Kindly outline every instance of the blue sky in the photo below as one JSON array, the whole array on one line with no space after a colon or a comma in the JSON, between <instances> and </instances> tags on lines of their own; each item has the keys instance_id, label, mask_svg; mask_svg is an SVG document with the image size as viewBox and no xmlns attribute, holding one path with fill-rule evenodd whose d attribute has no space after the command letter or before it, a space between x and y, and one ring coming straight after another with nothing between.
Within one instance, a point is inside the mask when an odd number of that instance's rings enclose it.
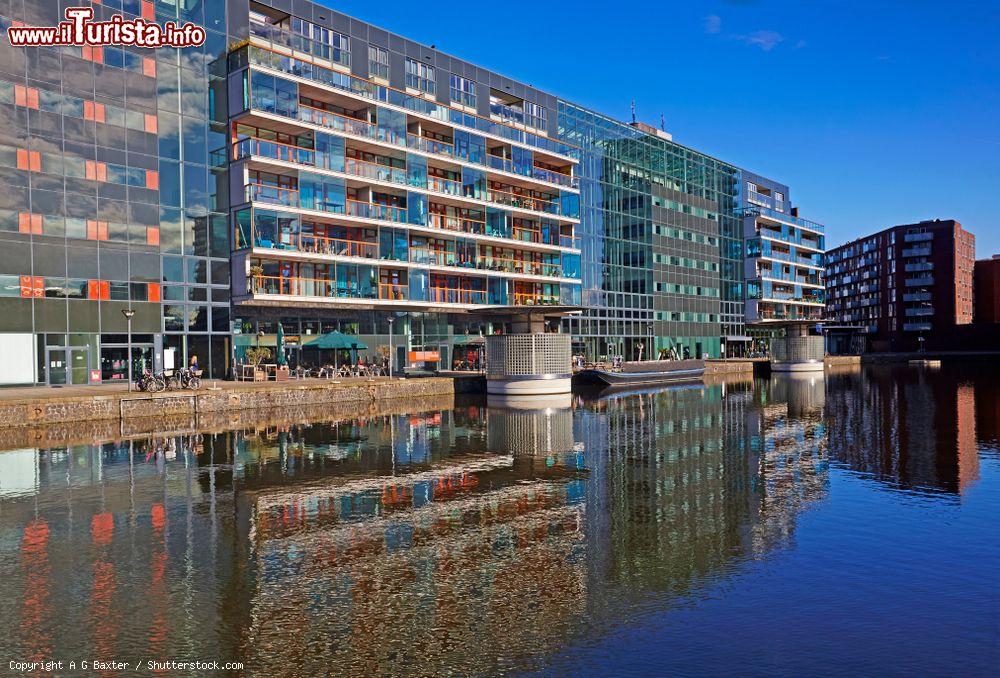
<instances>
[{"instance_id":1,"label":"blue sky","mask_svg":"<svg viewBox=\"0 0 1000 678\"><path fill-rule=\"evenodd\" d=\"M344 12L620 119L628 119L630 100L636 99L639 118L657 126L662 113L676 141L786 183L802 215L827 224L829 246L890 226L930 218L955 218L977 235L977 255L982 259L1000 250L1000 2L854 1L836 2L757 0L605 3L592 0L507 0L501 3L426 4L385 0L376 4L353 0L329 4Z\"/></svg>"}]
</instances>

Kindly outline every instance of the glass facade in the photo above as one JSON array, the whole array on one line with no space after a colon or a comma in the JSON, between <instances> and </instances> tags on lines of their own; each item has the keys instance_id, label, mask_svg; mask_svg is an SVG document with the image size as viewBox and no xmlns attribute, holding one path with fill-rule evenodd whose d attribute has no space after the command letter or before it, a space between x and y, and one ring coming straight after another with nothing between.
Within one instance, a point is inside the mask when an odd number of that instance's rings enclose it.
<instances>
[{"instance_id":1,"label":"glass facade","mask_svg":"<svg viewBox=\"0 0 1000 678\"><path fill-rule=\"evenodd\" d=\"M664 134L640 129L562 101L558 110L559 138L580 146L582 271L584 315L565 321L579 347L589 356L623 355L627 360L642 357L655 357L673 350L680 354L719 356L722 348L724 320L735 327L742 327L742 294L738 251L730 246L739 227L735 215L738 169L673 142Z\"/></svg>"},{"instance_id":2,"label":"glass facade","mask_svg":"<svg viewBox=\"0 0 1000 678\"><path fill-rule=\"evenodd\" d=\"M32 355L29 383L83 383L124 379L124 310L132 306L136 356L147 366L182 365L195 355L211 377L224 377L250 345L273 345L279 324L294 363L311 336L335 329L358 336L373 352L387 343L391 318L399 364L451 368L452 357L506 324L484 311L492 306L584 309L561 323L588 358L721 355L744 335L744 310L762 295L783 295L782 280L747 280L746 252L783 254L755 233L744 242L746 197L740 169L678 144L656 129L622 123L315 4L208 0L106 0L94 7L98 21L114 14L194 22L208 31L205 46L185 49L15 48L0 42L0 112L8 132L0 145L0 171L9 190L0 192L0 345ZM12 23L54 25L62 18L59 0L34 0L29 3L0 3L0 29ZM786 190L772 192L770 209L786 209ZM793 229L784 238L808 237Z\"/></svg>"},{"instance_id":3,"label":"glass facade","mask_svg":"<svg viewBox=\"0 0 1000 678\"><path fill-rule=\"evenodd\" d=\"M0 193L0 274L7 282L0 297L0 342L8 356L30 345L35 368L4 380L8 383L82 384L127 379L127 324L122 311L132 307L134 356L139 364L154 368L166 359L180 365L194 355L209 376L225 376L231 351L227 168L212 162L212 152L226 144L225 52L228 42L225 2L110 0L94 6L97 21L115 14L196 23L207 28L206 45L181 50L104 47L10 47L5 30L13 21L31 25L56 25L66 4L51 0L0 4L0 115L4 136L0 150L0 172L5 187Z\"/></svg>"}]
</instances>

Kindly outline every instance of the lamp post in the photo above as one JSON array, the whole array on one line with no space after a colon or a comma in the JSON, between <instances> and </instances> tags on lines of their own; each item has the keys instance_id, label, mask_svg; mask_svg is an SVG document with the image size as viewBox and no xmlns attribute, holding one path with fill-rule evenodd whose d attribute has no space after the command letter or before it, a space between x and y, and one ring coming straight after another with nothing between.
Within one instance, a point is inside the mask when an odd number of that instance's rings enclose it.
<instances>
[{"instance_id":1,"label":"lamp post","mask_svg":"<svg viewBox=\"0 0 1000 678\"><path fill-rule=\"evenodd\" d=\"M122 309L122 313L127 322L127 344L128 358L127 362L128 380L128 392L132 391L133 368L132 355L131 325L135 312L131 307L126 309Z\"/></svg>"},{"instance_id":2,"label":"lamp post","mask_svg":"<svg viewBox=\"0 0 1000 678\"><path fill-rule=\"evenodd\" d=\"M393 336L393 325L395 318L390 314L387 319L389 331L389 349L388 372L389 379L392 380L394 353Z\"/></svg>"}]
</instances>

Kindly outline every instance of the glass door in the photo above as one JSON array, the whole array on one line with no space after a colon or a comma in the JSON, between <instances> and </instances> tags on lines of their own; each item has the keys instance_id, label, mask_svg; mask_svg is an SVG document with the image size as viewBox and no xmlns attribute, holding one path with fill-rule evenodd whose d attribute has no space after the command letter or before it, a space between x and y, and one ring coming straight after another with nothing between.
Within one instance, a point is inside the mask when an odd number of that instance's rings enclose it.
<instances>
[{"instance_id":1,"label":"glass door","mask_svg":"<svg viewBox=\"0 0 1000 678\"><path fill-rule=\"evenodd\" d=\"M68 376L67 359L67 352L65 348L47 348L47 363L48 383L51 385L62 385L67 383Z\"/></svg>"}]
</instances>

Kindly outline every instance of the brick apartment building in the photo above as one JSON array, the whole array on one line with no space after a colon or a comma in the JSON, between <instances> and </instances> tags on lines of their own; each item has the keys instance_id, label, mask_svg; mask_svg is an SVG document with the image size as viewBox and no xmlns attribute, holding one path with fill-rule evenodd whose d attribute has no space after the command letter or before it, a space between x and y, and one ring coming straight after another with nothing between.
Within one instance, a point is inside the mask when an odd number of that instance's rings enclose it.
<instances>
[{"instance_id":1,"label":"brick apartment building","mask_svg":"<svg viewBox=\"0 0 1000 678\"><path fill-rule=\"evenodd\" d=\"M1000 323L1000 255L995 255L990 259L975 261L974 270L975 299L974 318L975 323Z\"/></svg>"},{"instance_id":2,"label":"brick apartment building","mask_svg":"<svg viewBox=\"0 0 1000 678\"><path fill-rule=\"evenodd\" d=\"M882 351L918 350L922 339L929 345L942 337L952 335L955 327L973 323L973 271L975 260L975 236L954 220L935 220L893 227L848 243L827 252L827 288L826 317L835 322L864 328L869 350Z\"/></svg>"}]
</instances>

